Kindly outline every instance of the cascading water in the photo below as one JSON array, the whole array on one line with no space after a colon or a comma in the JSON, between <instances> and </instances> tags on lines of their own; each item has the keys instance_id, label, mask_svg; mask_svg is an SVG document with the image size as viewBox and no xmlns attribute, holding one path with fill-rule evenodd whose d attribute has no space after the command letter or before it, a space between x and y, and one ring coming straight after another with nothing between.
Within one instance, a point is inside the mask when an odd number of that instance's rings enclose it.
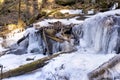
<instances>
[{"instance_id":1,"label":"cascading water","mask_svg":"<svg viewBox=\"0 0 120 80\"><path fill-rule=\"evenodd\" d=\"M43 47L43 42L40 34L37 29L36 31L35 28L30 28L26 30L26 32L25 36L29 35L28 36L28 38L29 38L27 52L30 53L35 53L35 52L39 53L43 53L43 49L44 45Z\"/></svg>"},{"instance_id":2,"label":"cascading water","mask_svg":"<svg viewBox=\"0 0 120 80\"><path fill-rule=\"evenodd\" d=\"M83 38L86 42L87 46L86 44L86 47L93 48L96 52L97 53L101 52L102 53L112 53L112 50L113 52L116 46L116 43L118 38L118 34L117 30L119 26L117 23L117 17L112 15L102 16L101 15L103 14L99 14L99 16L97 15L93 18L92 18L85 20L85 22L83 24L84 34Z\"/></svg>"}]
</instances>

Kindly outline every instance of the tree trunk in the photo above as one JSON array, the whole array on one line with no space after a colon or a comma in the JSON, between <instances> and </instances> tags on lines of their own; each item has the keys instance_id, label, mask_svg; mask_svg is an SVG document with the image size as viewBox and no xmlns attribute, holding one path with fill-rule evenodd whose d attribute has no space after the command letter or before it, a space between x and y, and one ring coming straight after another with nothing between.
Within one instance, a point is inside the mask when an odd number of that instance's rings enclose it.
<instances>
[{"instance_id":1,"label":"tree trunk","mask_svg":"<svg viewBox=\"0 0 120 80\"><path fill-rule=\"evenodd\" d=\"M50 62L48 61L60 55L61 54L67 54L72 52L74 51L70 51L68 52L59 52L56 54L46 57L42 58L30 63L26 64L14 69L10 70L6 72L4 72L0 74L0 78L3 78L1 79L6 78L16 76L22 75L26 73L30 72L43 67L44 66Z\"/></svg>"},{"instance_id":2,"label":"tree trunk","mask_svg":"<svg viewBox=\"0 0 120 80\"><path fill-rule=\"evenodd\" d=\"M108 72L108 69L112 69L113 68L118 64L120 63L120 54L118 54L118 55L114 57L100 66L96 69L89 73L88 76L89 80L100 80L104 79L104 76L102 75L104 75L107 70Z\"/></svg>"},{"instance_id":3,"label":"tree trunk","mask_svg":"<svg viewBox=\"0 0 120 80\"><path fill-rule=\"evenodd\" d=\"M21 19L21 0L19 0L19 7L18 16L18 20Z\"/></svg>"}]
</instances>

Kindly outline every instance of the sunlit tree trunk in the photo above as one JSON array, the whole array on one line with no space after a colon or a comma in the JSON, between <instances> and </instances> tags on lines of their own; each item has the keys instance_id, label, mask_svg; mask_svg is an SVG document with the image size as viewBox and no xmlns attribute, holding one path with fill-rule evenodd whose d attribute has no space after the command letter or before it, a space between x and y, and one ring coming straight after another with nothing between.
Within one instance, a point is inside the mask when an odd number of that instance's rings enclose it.
<instances>
[{"instance_id":1,"label":"sunlit tree trunk","mask_svg":"<svg viewBox=\"0 0 120 80\"><path fill-rule=\"evenodd\" d=\"M21 0L19 0L19 6L18 17L18 21L21 17Z\"/></svg>"},{"instance_id":2,"label":"sunlit tree trunk","mask_svg":"<svg viewBox=\"0 0 120 80\"><path fill-rule=\"evenodd\" d=\"M0 11L4 5L5 0L0 0Z\"/></svg>"}]
</instances>

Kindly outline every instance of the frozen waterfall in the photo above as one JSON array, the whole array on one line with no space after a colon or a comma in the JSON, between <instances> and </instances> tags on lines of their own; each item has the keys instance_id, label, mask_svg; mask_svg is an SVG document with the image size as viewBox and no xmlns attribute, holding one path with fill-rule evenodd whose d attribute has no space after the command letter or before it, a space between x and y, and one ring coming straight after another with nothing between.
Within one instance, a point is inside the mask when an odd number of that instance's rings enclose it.
<instances>
[{"instance_id":1,"label":"frozen waterfall","mask_svg":"<svg viewBox=\"0 0 120 80\"><path fill-rule=\"evenodd\" d=\"M83 23L79 25L75 25L72 30L75 30L71 32L75 33L73 34L76 42L73 42L78 44L79 41L77 40L82 39L84 41L86 45L84 46L83 47L80 43L81 48L85 47L83 48L87 49L94 50L96 54L97 53L104 53L102 54L112 53L116 51L116 53L119 53L119 47L120 49L119 42L120 44L119 36L120 38L119 34L120 35L119 31L120 27L120 16L114 15L116 14L111 14L103 15L103 13L99 13L99 14L94 16L91 18L86 19ZM46 44L44 43L44 39L42 39L42 37L41 32L37 30L33 27L27 29L25 34L23 35L26 36L27 36L28 42L27 52L30 53L43 53L41 54L45 53ZM48 48L50 52L50 53L54 53L60 51L59 49L61 46L60 43L47 38ZM71 43L66 44L64 42L62 43L61 44L64 45L63 47L69 48L70 46L73 47L73 45L67 45Z\"/></svg>"},{"instance_id":2,"label":"frozen waterfall","mask_svg":"<svg viewBox=\"0 0 120 80\"><path fill-rule=\"evenodd\" d=\"M117 19L120 17L113 15L104 15L104 17L102 13L99 13L99 14L95 16L92 18L86 19L84 22L82 28L83 26L84 34L83 39L84 39L87 45L85 46L93 49L94 49L96 53L112 53L112 51L114 51L116 46L119 42L117 44L118 37L119 39L118 33L119 25L120 23L118 23L120 20L120 19Z\"/></svg>"},{"instance_id":3,"label":"frozen waterfall","mask_svg":"<svg viewBox=\"0 0 120 80\"><path fill-rule=\"evenodd\" d=\"M89 50L94 50L95 53L104 53L102 54L112 53L116 51L116 53L120 53L119 52L120 45L119 47L120 41L120 23L120 16L115 14L117 14L117 12L111 13L109 11L109 15L108 13L100 13L92 17L85 20L84 21L82 24L75 25L72 30L74 30L72 34L73 34L75 43L79 44L79 40L79 39L83 41L85 42L85 45L83 46L80 44L80 48L91 49ZM21 41L24 43L24 42L27 44L23 44L18 47L18 49L22 47L24 47L21 49L25 49L27 53L45 53L46 47L46 45L40 31L35 29L34 26L31 28L27 28L24 35L25 36L27 37L26 40ZM76 48L76 45L67 45L72 43L68 42L68 44L64 42L62 43L57 42L51 39L47 38L48 48L50 52L50 53L54 53L60 51L61 45L66 45L62 47L66 47L66 48L75 46ZM80 42L81 43L82 43L81 41Z\"/></svg>"},{"instance_id":4,"label":"frozen waterfall","mask_svg":"<svg viewBox=\"0 0 120 80\"><path fill-rule=\"evenodd\" d=\"M43 55L43 47L44 47L42 38L39 31L34 28L28 28L26 31L25 37L26 36L28 36L29 42L28 40L28 45L27 52L30 53L42 53Z\"/></svg>"},{"instance_id":5,"label":"frozen waterfall","mask_svg":"<svg viewBox=\"0 0 120 80\"><path fill-rule=\"evenodd\" d=\"M76 41L80 39L80 45L73 45L77 46L78 50L79 51L73 52L70 54L63 54L58 57L57 57L50 61L47 65L42 68L38 70L37 70L31 74L27 74L10 78L4 79L7 80L23 80L27 79L34 80L59 80L69 80L88 80L87 74L97 68L105 62L109 61L112 57L116 55L117 56L116 54L108 54L111 53L119 53L120 51L120 10L114 10L116 11L111 11L97 14L85 20L82 24L83 25L79 24L75 27L74 25L75 35L74 40L76 37ZM23 51L26 50L26 52L35 53L42 53L42 52L45 46L46 47L43 40L41 34L40 36L39 31L32 27L27 29L25 34L23 35L26 37L25 40L22 41L18 47L15 53L20 53L20 51L23 55ZM25 61L26 58L35 56L39 58L36 59L35 57L35 60L39 59L41 54L26 54L24 55L18 56L14 55L10 57L9 55L2 56L1 60L0 58L0 63L2 63L5 67L6 68L11 69L11 67L14 68L14 66L19 64L20 65L28 62ZM102 79L106 80L110 79L111 80L120 80L120 64L118 61L118 64L109 68L107 68L103 74L99 76L95 79L93 80L102 80ZM58 47L61 45L64 50L67 50L69 46L70 49L71 48L70 46L75 47L72 45L71 45L66 41L62 43L56 43L56 41L52 41L49 39L47 39L49 44L49 42L51 42L50 47L51 52L57 52ZM20 47L24 47L21 49L19 47ZM3 40L1 39L0 39L1 41ZM73 43L72 40L71 43ZM44 57L43 54L42 57ZM4 59L8 58L7 59L7 60ZM82 30L82 34L81 32ZM9 64L8 62L9 60Z\"/></svg>"}]
</instances>

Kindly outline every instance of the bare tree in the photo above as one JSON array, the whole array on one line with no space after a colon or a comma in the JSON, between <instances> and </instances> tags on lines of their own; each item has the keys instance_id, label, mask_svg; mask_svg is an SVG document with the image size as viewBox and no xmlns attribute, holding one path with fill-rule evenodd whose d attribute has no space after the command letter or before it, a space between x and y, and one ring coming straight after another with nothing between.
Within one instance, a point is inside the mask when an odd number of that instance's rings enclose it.
<instances>
[{"instance_id":1,"label":"bare tree","mask_svg":"<svg viewBox=\"0 0 120 80\"><path fill-rule=\"evenodd\" d=\"M18 17L18 21L21 17L21 0L19 0L19 6Z\"/></svg>"}]
</instances>

